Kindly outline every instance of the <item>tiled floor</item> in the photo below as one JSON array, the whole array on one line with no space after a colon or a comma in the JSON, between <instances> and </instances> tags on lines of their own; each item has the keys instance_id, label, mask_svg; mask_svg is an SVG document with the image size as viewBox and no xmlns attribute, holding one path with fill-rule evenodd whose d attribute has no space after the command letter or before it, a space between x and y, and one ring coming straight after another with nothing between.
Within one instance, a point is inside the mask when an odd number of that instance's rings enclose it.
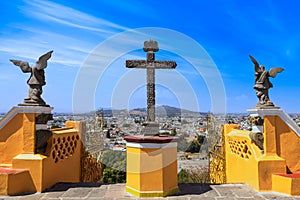
<instances>
[{"instance_id":1,"label":"tiled floor","mask_svg":"<svg viewBox=\"0 0 300 200\"><path fill-rule=\"evenodd\" d=\"M29 200L47 199L58 200L84 199L88 200L105 199L138 199L135 197L131 196L125 192L125 184L111 184L87 183L59 183L54 186L47 191L42 193L26 194L19 195L13 196L0 196L0 200L12 199ZM219 185L197 184L179 184L179 193L175 195L166 197L165 199L175 199L193 200L197 199L208 200L231 200L229 199L238 200L256 200L273 199L271 200L280 199L284 200L289 199L300 200L300 196L298 197L293 197L277 193L260 193L254 190L245 184L227 184ZM154 199L163 199L161 198L151 198Z\"/></svg>"}]
</instances>

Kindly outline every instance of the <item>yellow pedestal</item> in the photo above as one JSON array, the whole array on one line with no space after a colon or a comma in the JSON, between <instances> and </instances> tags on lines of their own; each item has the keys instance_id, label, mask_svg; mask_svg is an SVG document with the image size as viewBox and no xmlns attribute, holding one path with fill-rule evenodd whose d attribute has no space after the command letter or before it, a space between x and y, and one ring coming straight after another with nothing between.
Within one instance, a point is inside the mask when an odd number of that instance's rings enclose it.
<instances>
[{"instance_id":1,"label":"yellow pedestal","mask_svg":"<svg viewBox=\"0 0 300 200\"><path fill-rule=\"evenodd\" d=\"M178 138L174 137L158 137L146 136L136 137L131 136L125 137L127 152L127 169L126 192L127 192L138 197L164 197L178 192L177 167L177 142Z\"/></svg>"},{"instance_id":2,"label":"yellow pedestal","mask_svg":"<svg viewBox=\"0 0 300 200\"><path fill-rule=\"evenodd\" d=\"M300 194L300 173L295 173L297 174L273 174L272 177L272 190L278 192L287 194L292 195L299 196Z\"/></svg>"},{"instance_id":3,"label":"yellow pedestal","mask_svg":"<svg viewBox=\"0 0 300 200\"><path fill-rule=\"evenodd\" d=\"M29 192L36 192L36 190L30 175L30 172L27 170L19 170L7 168L0 168L0 195L7 195L18 194L24 192L24 191Z\"/></svg>"}]
</instances>

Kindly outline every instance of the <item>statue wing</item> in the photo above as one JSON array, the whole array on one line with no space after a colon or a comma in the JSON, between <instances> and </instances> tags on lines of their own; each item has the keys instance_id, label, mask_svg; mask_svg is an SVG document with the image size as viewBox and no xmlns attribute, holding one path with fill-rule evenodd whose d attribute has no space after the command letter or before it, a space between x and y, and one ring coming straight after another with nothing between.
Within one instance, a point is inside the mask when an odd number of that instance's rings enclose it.
<instances>
[{"instance_id":1,"label":"statue wing","mask_svg":"<svg viewBox=\"0 0 300 200\"><path fill-rule=\"evenodd\" d=\"M279 73L283 71L285 69L281 68L271 68L269 72L269 75L274 78L276 77L277 73Z\"/></svg>"},{"instance_id":2,"label":"statue wing","mask_svg":"<svg viewBox=\"0 0 300 200\"><path fill-rule=\"evenodd\" d=\"M38 70L45 69L47 66L47 61L51 56L53 52L54 51L50 51L45 54L39 57L39 59L36 63L36 66Z\"/></svg>"},{"instance_id":3,"label":"statue wing","mask_svg":"<svg viewBox=\"0 0 300 200\"><path fill-rule=\"evenodd\" d=\"M254 65L256 73L257 71L258 73L259 67L259 65L255 58L253 56L249 55L250 58Z\"/></svg>"},{"instance_id":4,"label":"statue wing","mask_svg":"<svg viewBox=\"0 0 300 200\"><path fill-rule=\"evenodd\" d=\"M20 68L24 73L31 72L31 67L30 67L28 62L23 61L19 60L15 60L11 59L9 60L15 65L20 67Z\"/></svg>"}]
</instances>

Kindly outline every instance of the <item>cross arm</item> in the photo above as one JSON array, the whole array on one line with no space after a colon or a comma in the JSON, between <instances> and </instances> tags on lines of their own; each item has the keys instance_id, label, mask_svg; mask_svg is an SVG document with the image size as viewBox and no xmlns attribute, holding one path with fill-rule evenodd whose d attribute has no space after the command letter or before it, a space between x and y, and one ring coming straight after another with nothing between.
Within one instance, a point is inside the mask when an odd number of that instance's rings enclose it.
<instances>
[{"instance_id":1,"label":"cross arm","mask_svg":"<svg viewBox=\"0 0 300 200\"><path fill-rule=\"evenodd\" d=\"M156 60L158 61L154 61L155 69L175 69L177 65L177 63L173 61L162 61Z\"/></svg>"},{"instance_id":2,"label":"cross arm","mask_svg":"<svg viewBox=\"0 0 300 200\"><path fill-rule=\"evenodd\" d=\"M129 68L147 68L147 65L150 64L150 63L145 60L126 60L126 67ZM176 68L177 65L176 62L172 61L154 61L153 64L154 62L155 69L172 69Z\"/></svg>"},{"instance_id":3,"label":"cross arm","mask_svg":"<svg viewBox=\"0 0 300 200\"><path fill-rule=\"evenodd\" d=\"M147 64L146 60L126 60L126 67L129 68L146 68L147 66Z\"/></svg>"}]
</instances>

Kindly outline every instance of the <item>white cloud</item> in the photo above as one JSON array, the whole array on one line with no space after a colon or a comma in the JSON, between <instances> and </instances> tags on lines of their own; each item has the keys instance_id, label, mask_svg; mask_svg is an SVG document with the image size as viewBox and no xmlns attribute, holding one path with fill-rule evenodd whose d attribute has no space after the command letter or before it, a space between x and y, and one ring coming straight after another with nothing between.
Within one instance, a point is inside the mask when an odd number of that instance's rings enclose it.
<instances>
[{"instance_id":1,"label":"white cloud","mask_svg":"<svg viewBox=\"0 0 300 200\"><path fill-rule=\"evenodd\" d=\"M41 20L47 21L51 21L65 25L86 30L107 33L114 33L115 29L119 30L126 30L127 28L108 21L85 13L72 8L48 1L29 0L25 2L29 5L21 8L24 13Z\"/></svg>"},{"instance_id":2,"label":"white cloud","mask_svg":"<svg viewBox=\"0 0 300 200\"><path fill-rule=\"evenodd\" d=\"M32 39L25 40L20 37L4 39L2 40L2 44L0 47L0 51L5 52L9 58L20 59L26 59L30 63L34 63L40 55L50 50L54 50L54 55L50 61L64 65L75 66L79 67L85 57L89 52L92 45L88 44L88 42L82 42L79 40L64 36L63 35L46 32L31 30ZM69 44L76 44L81 46L80 51L76 48L72 46L65 46L63 41ZM48 40L48 42L37 42L40 40L44 40Z\"/></svg>"},{"instance_id":3,"label":"white cloud","mask_svg":"<svg viewBox=\"0 0 300 200\"><path fill-rule=\"evenodd\" d=\"M16 20L11 24L9 26L13 34L0 36L1 42L0 50L2 53L0 57L9 58L23 59L34 63L41 54L50 50L54 50L52 61L65 66L72 66L79 67L84 60L97 44L116 33L127 29L127 28L100 18L96 17L66 6L48 1L41 1L33 0L31 1L25 0L26 5L19 7L20 11L36 22L23 22ZM50 24L52 21L56 24ZM51 25L51 29L47 27Z\"/></svg>"}]
</instances>

